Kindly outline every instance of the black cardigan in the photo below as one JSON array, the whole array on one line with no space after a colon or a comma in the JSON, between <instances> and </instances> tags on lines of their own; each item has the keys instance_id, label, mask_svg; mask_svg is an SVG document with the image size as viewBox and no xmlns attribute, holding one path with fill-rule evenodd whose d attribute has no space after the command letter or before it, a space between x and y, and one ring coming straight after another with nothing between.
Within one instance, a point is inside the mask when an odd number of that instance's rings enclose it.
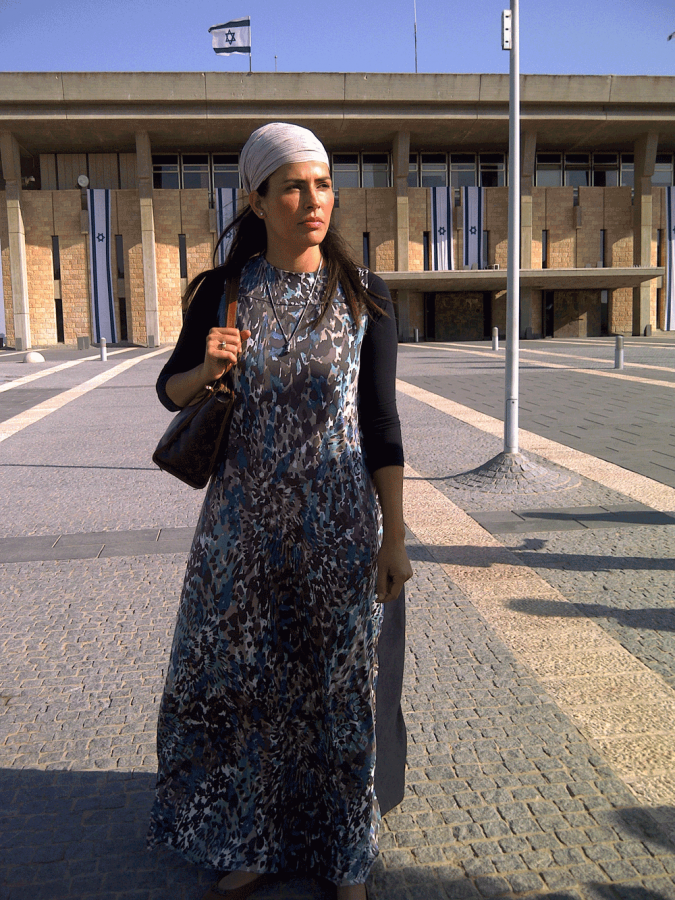
<instances>
[{"instance_id":1,"label":"black cardigan","mask_svg":"<svg viewBox=\"0 0 675 900\"><path fill-rule=\"evenodd\" d=\"M396 375L397 329L393 306L387 287L379 277L369 272L368 289L377 305L385 309L385 313L369 317L362 345L358 389L359 422L366 465L371 474L380 468L391 465L402 466L404 462L400 424L396 406ZM210 329L216 327L218 309L223 290L222 270L211 270L201 284L187 311L181 332L174 351L159 375L156 386L159 399L168 410L176 411L180 408L167 396L166 383L172 375L191 370L203 362L206 338Z\"/></svg>"}]
</instances>

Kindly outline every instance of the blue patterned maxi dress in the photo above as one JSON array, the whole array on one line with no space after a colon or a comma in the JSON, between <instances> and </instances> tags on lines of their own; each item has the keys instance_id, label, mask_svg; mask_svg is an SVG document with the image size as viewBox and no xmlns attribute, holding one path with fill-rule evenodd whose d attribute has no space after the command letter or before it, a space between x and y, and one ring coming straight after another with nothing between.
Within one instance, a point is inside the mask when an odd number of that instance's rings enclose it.
<instances>
[{"instance_id":1,"label":"blue patterned maxi dress","mask_svg":"<svg viewBox=\"0 0 675 900\"><path fill-rule=\"evenodd\" d=\"M208 488L188 562L158 724L159 772L149 842L169 845L194 863L224 870L312 872L338 884L364 882L377 852L378 807L373 788L375 656L382 607L374 601L379 508L361 450L356 402L360 354L367 318L355 323L340 295L316 326L321 291L317 289L285 356L280 354L285 342L267 292L265 277L269 278L285 335L292 333L318 276L280 272L259 256L246 264L240 281L238 327L253 332L236 373L237 402L226 459Z\"/></svg>"}]
</instances>

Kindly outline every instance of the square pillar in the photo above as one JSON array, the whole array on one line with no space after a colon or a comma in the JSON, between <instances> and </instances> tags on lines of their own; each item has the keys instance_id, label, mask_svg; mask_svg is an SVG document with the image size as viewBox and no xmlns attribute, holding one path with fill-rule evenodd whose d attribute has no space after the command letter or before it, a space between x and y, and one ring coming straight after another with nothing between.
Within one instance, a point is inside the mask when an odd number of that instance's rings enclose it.
<instances>
[{"instance_id":1,"label":"square pillar","mask_svg":"<svg viewBox=\"0 0 675 900\"><path fill-rule=\"evenodd\" d=\"M658 146L658 132L649 132L640 136L636 141L634 147L634 216L633 239L633 264L647 267L651 265L652 221L653 206L652 201L652 177L654 173L656 155ZM633 335L644 335L646 326L651 324L650 284L647 282L633 289L633 314L632 319Z\"/></svg>"},{"instance_id":2,"label":"square pillar","mask_svg":"<svg viewBox=\"0 0 675 900\"><path fill-rule=\"evenodd\" d=\"M397 271L409 271L409 205L407 189L407 183L409 168L410 140L410 133L402 131L395 134L392 150L394 182L396 199L395 218L396 233L395 238L395 267Z\"/></svg>"},{"instance_id":3,"label":"square pillar","mask_svg":"<svg viewBox=\"0 0 675 900\"><path fill-rule=\"evenodd\" d=\"M156 258L152 176L152 161L150 140L147 132L138 132L136 136L137 170L141 225L146 331L146 341L149 346L158 346L160 342L160 334Z\"/></svg>"},{"instance_id":4,"label":"square pillar","mask_svg":"<svg viewBox=\"0 0 675 900\"><path fill-rule=\"evenodd\" d=\"M8 226L8 235L10 270L14 319L15 345L17 350L28 350L32 345L31 334L25 237L21 200L22 193L19 145L11 132L1 132L0 137L0 155L3 173L6 183L5 192Z\"/></svg>"}]
</instances>

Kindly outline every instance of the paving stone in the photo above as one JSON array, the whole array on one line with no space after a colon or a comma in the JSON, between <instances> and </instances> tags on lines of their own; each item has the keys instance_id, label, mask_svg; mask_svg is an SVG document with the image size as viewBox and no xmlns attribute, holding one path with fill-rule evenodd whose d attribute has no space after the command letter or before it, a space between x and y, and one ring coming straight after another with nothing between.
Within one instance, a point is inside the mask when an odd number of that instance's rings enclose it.
<instances>
[{"instance_id":1,"label":"paving stone","mask_svg":"<svg viewBox=\"0 0 675 900\"><path fill-rule=\"evenodd\" d=\"M0 530L0 568L4 587L0 615L0 809L14 809L10 825L0 823L0 840L11 861L0 873L11 889L9 899L90 900L170 900L194 900L213 877L163 853L145 853L144 834L156 766L153 731L182 575L202 497L145 466L164 417L150 389L160 362L140 363L127 391L87 397L0 444L0 483L11 502ZM675 852L667 832L557 705L496 629L489 625L429 551L408 534L416 575L410 584L404 707L409 731L409 790L403 804L384 819L379 860L373 873L373 900L426 900L524 895L550 900L660 900L672 896ZM503 538L506 550L490 562L496 571L507 559L531 568L572 605L577 615L595 623L618 644L675 688L674 545L672 519L586 478L567 490L503 498L493 492L487 509L476 494L450 486L446 475L476 467L498 452L501 441L406 397L400 402L408 459L432 484L487 525L515 520L547 530ZM261 893L261 900L317 900L322 889L312 881L288 880ZM34 471L25 460L56 472L39 497ZM126 437L114 447L97 439L97 423ZM476 568L471 548L458 548L449 559ZM471 385L459 371L460 394L468 397ZM640 426L655 441L660 424ZM613 382L600 390L606 400L618 387ZM96 455L95 476L83 467Z\"/></svg>"}]
</instances>

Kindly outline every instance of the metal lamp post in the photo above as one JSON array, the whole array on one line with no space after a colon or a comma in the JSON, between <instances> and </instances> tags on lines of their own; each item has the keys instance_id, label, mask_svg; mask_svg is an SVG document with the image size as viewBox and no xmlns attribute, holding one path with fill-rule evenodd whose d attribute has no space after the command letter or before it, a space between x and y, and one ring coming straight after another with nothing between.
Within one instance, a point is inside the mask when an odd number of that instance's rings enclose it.
<instances>
[{"instance_id":1,"label":"metal lamp post","mask_svg":"<svg viewBox=\"0 0 675 900\"><path fill-rule=\"evenodd\" d=\"M519 307L520 303L519 286L520 264L520 84L519 61L519 0L511 0L510 9L502 14L502 48L510 51L509 96L509 162L508 227L507 300L507 317L506 350L504 451L508 453L518 453L518 440L519 345Z\"/></svg>"}]
</instances>

